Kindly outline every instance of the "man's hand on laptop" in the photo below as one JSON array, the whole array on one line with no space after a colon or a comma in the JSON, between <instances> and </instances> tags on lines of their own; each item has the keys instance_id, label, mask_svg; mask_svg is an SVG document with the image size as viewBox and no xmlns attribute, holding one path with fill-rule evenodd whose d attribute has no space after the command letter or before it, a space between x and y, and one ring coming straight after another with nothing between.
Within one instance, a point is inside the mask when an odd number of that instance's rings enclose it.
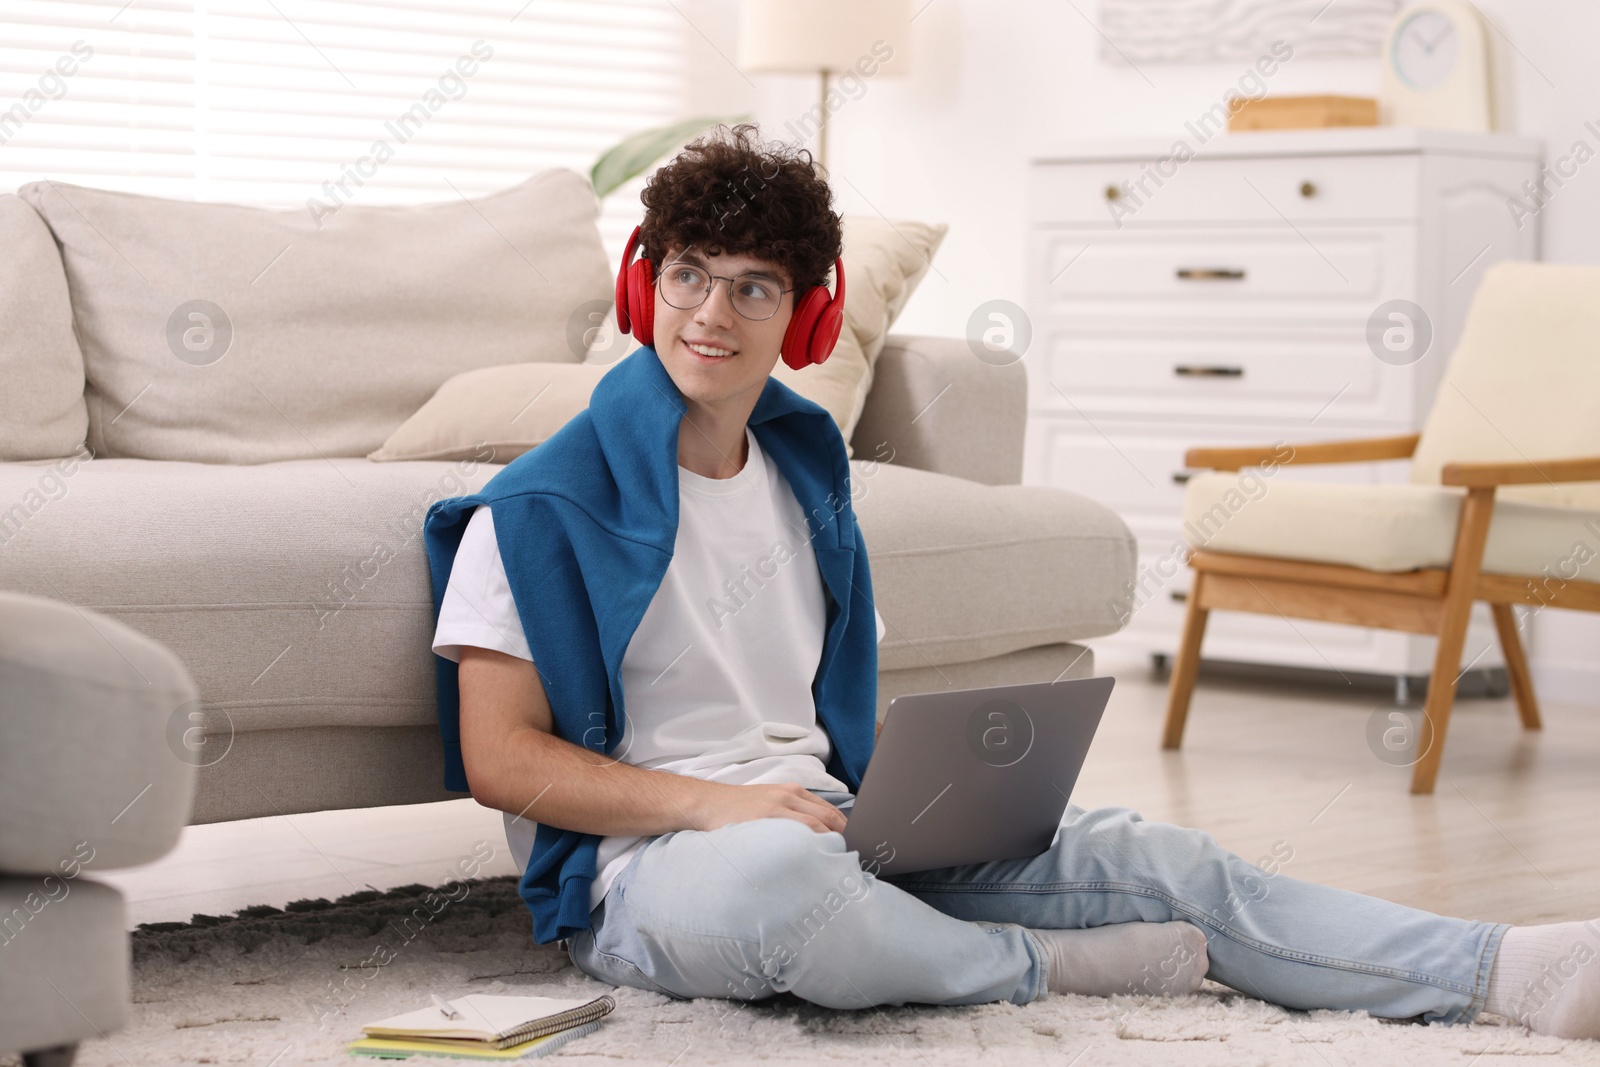
<instances>
[{"instance_id":1,"label":"man's hand on laptop","mask_svg":"<svg viewBox=\"0 0 1600 1067\"><path fill-rule=\"evenodd\" d=\"M802 822L819 833L844 831L847 819L841 811L798 783L752 784L733 784L705 782L708 787L695 813L695 829L709 831L725 825L768 817L790 818Z\"/></svg>"}]
</instances>

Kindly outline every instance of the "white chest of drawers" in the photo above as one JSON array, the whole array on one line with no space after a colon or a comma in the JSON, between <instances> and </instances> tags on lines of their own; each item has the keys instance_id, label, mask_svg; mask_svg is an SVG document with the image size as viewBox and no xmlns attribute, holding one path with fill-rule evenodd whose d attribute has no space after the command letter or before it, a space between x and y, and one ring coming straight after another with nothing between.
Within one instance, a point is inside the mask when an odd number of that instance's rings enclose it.
<instances>
[{"instance_id":1,"label":"white chest of drawers","mask_svg":"<svg viewBox=\"0 0 1600 1067\"><path fill-rule=\"evenodd\" d=\"M1140 541L1135 611L1125 630L1105 642L1164 657L1176 651L1189 575L1179 550L1185 450L1196 446L1327 440L1414 432L1421 429L1481 273L1497 260L1538 258L1538 219L1512 211L1512 197L1532 205L1523 184L1540 181L1541 142L1518 136L1381 127L1217 134L1187 161L1164 139L1082 142L1037 153L1028 174L1027 312L1031 321L1029 416L1024 481L1080 491L1118 510ZM1430 669L1432 638L1223 612L1213 618L1206 645L1208 658L1417 677ZM1367 342L1368 320L1381 303L1409 300L1427 311L1434 339L1423 358L1404 366L1378 360ZM1286 468L1275 476L1339 481L1405 481L1403 463ZM1502 663L1486 613L1469 634L1465 657L1478 669Z\"/></svg>"}]
</instances>

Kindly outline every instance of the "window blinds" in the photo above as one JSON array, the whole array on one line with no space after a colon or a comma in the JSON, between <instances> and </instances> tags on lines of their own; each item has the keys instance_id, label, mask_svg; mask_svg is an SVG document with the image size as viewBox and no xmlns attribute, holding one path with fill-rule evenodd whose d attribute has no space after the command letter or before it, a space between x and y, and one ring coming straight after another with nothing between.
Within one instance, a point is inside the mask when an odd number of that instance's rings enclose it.
<instances>
[{"instance_id":1,"label":"window blinds","mask_svg":"<svg viewBox=\"0 0 1600 1067\"><path fill-rule=\"evenodd\" d=\"M548 167L568 166L584 174L601 153L633 132L682 118L686 100L685 19L664 0L519 0L450 4L400 0L8 0L0 11L0 190L43 178L154 195L273 206L430 202L493 192ZM607 245L619 249L639 213L637 180L608 197L600 226Z\"/></svg>"}]
</instances>

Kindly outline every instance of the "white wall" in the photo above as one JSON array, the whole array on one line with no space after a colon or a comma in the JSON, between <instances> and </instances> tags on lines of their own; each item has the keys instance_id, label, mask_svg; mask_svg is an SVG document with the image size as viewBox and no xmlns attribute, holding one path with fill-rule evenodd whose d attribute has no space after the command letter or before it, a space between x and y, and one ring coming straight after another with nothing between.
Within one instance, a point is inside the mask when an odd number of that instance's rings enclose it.
<instances>
[{"instance_id":1,"label":"white wall","mask_svg":"<svg viewBox=\"0 0 1600 1067\"><path fill-rule=\"evenodd\" d=\"M974 306L999 297L1024 305L1024 175L1034 151L1072 138L1130 135L1178 136L1189 121L1234 87L1246 64L1128 66L1099 60L1092 1L1064 4L1048 0L913 0L911 77L874 80L831 119L830 160L838 211L946 221L951 229L930 271L895 327L901 332L960 335ZM1585 0L1475 0L1490 23L1498 128L1545 138L1548 163L1582 139L1599 148L1600 139L1582 127L1588 119L1600 126L1600 63L1595 62L1594 42L1600 38L1600 4ZM738 0L696 0L680 7L691 21L693 111L710 114L753 112L767 137L794 140L786 127L816 102L818 79L799 75L744 75L735 69ZM1600 688L1600 616L1548 610L1533 620L1531 644L1538 684L1547 700L1590 701ZM1600 264L1600 165L1597 159L1559 190L1541 215L1543 259ZM1294 58L1270 79L1270 93L1322 92L1377 95L1380 65L1376 56L1358 59Z\"/></svg>"}]
</instances>

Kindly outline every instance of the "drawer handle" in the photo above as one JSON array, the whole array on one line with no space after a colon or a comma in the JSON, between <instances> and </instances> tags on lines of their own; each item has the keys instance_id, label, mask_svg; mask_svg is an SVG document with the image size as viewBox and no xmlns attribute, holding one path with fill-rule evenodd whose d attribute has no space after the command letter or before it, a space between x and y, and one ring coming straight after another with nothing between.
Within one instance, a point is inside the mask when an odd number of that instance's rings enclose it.
<instances>
[{"instance_id":1,"label":"drawer handle","mask_svg":"<svg viewBox=\"0 0 1600 1067\"><path fill-rule=\"evenodd\" d=\"M1318 189L1316 185L1308 180L1302 182L1299 188L1300 195L1304 198L1311 198L1317 195Z\"/></svg>"},{"instance_id":2,"label":"drawer handle","mask_svg":"<svg viewBox=\"0 0 1600 1067\"><path fill-rule=\"evenodd\" d=\"M1184 591L1171 591L1169 594L1171 600L1180 603L1185 603L1187 600L1187 593Z\"/></svg>"},{"instance_id":3,"label":"drawer handle","mask_svg":"<svg viewBox=\"0 0 1600 1067\"><path fill-rule=\"evenodd\" d=\"M1245 269L1227 268L1177 268L1176 273L1177 278L1181 280L1198 280L1202 281L1223 280L1243 280L1246 276Z\"/></svg>"},{"instance_id":4,"label":"drawer handle","mask_svg":"<svg viewBox=\"0 0 1600 1067\"><path fill-rule=\"evenodd\" d=\"M1193 472L1185 471L1173 472L1171 476L1173 483L1180 485L1186 485L1194 476Z\"/></svg>"},{"instance_id":5,"label":"drawer handle","mask_svg":"<svg viewBox=\"0 0 1600 1067\"><path fill-rule=\"evenodd\" d=\"M1235 366L1205 365L1176 365L1174 369L1174 374L1181 377L1220 377L1239 378L1244 376L1244 368Z\"/></svg>"}]
</instances>

